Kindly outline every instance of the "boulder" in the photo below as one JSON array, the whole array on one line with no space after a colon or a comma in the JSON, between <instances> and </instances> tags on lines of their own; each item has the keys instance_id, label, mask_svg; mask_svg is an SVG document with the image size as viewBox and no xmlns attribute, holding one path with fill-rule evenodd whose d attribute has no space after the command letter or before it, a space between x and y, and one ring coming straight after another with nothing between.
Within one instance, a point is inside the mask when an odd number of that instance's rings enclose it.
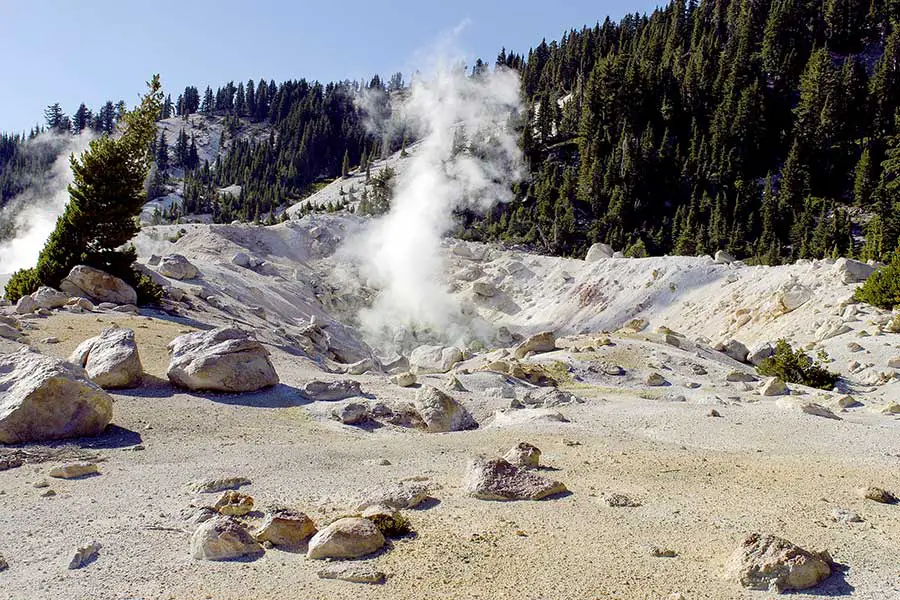
<instances>
[{"instance_id":1,"label":"boulder","mask_svg":"<svg viewBox=\"0 0 900 600\"><path fill-rule=\"evenodd\" d=\"M781 396L789 394L789 390L784 381L776 377L770 377L764 382L760 388L760 394L767 397L776 396Z\"/></svg>"},{"instance_id":2,"label":"boulder","mask_svg":"<svg viewBox=\"0 0 900 600\"><path fill-rule=\"evenodd\" d=\"M855 260L844 258L839 258L832 267L832 271L840 277L843 283L847 284L864 282L875 270L874 266Z\"/></svg>"},{"instance_id":3,"label":"boulder","mask_svg":"<svg viewBox=\"0 0 900 600\"><path fill-rule=\"evenodd\" d=\"M23 338L23 333L16 328L5 323L0 323L0 338L2 338L14 341L19 341Z\"/></svg>"},{"instance_id":4,"label":"boulder","mask_svg":"<svg viewBox=\"0 0 900 600\"><path fill-rule=\"evenodd\" d=\"M71 296L84 297L96 303L107 302L118 304L137 304L137 292L123 280L101 270L83 265L76 265L69 274L60 284L60 290Z\"/></svg>"},{"instance_id":5,"label":"boulder","mask_svg":"<svg viewBox=\"0 0 900 600\"><path fill-rule=\"evenodd\" d=\"M67 303L68 307L77 307L85 311L89 312L95 310L95 305L89 299L81 297L70 297Z\"/></svg>"},{"instance_id":6,"label":"boulder","mask_svg":"<svg viewBox=\"0 0 900 600\"><path fill-rule=\"evenodd\" d=\"M744 383L755 382L759 379L753 374L738 370L733 370L726 375L726 381L731 382L740 382Z\"/></svg>"},{"instance_id":7,"label":"boulder","mask_svg":"<svg viewBox=\"0 0 900 600\"><path fill-rule=\"evenodd\" d=\"M469 462L463 485L466 494L482 500L511 501L524 500L537 500L568 491L563 483L545 478L514 465L502 458L491 459L477 458Z\"/></svg>"},{"instance_id":8,"label":"boulder","mask_svg":"<svg viewBox=\"0 0 900 600\"><path fill-rule=\"evenodd\" d=\"M514 353L514 357L518 359L524 358L530 353L542 353L554 351L556 348L556 340L554 332L542 332L528 338L516 347Z\"/></svg>"},{"instance_id":9,"label":"boulder","mask_svg":"<svg viewBox=\"0 0 900 600\"><path fill-rule=\"evenodd\" d=\"M796 284L783 291L779 297L779 302L784 312L791 312L804 305L812 299L812 292L808 287Z\"/></svg>"},{"instance_id":10,"label":"boulder","mask_svg":"<svg viewBox=\"0 0 900 600\"><path fill-rule=\"evenodd\" d=\"M343 380L328 382L324 381L314 380L306 384L301 390L304 396L311 400L318 401L336 401L363 395L359 382L354 380Z\"/></svg>"},{"instance_id":11,"label":"boulder","mask_svg":"<svg viewBox=\"0 0 900 600\"><path fill-rule=\"evenodd\" d=\"M102 432L112 419L112 398L101 388L87 379L83 369L62 360L42 355L26 348L15 353L0 355L0 443L11 444L96 435Z\"/></svg>"},{"instance_id":12,"label":"boulder","mask_svg":"<svg viewBox=\"0 0 900 600\"><path fill-rule=\"evenodd\" d=\"M441 432L460 431L477 428L477 423L466 408L449 395L434 387L426 386L417 391L415 403L415 407L424 424L425 429L431 433Z\"/></svg>"},{"instance_id":13,"label":"boulder","mask_svg":"<svg viewBox=\"0 0 900 600\"><path fill-rule=\"evenodd\" d=\"M774 356L775 352L774 346L769 342L759 344L755 345L749 349L747 360L751 365L758 366L765 359Z\"/></svg>"},{"instance_id":14,"label":"boulder","mask_svg":"<svg viewBox=\"0 0 900 600\"><path fill-rule=\"evenodd\" d=\"M537 447L526 442L521 442L508 451L504 457L505 460L518 467L533 468L539 467L541 452Z\"/></svg>"},{"instance_id":15,"label":"boulder","mask_svg":"<svg viewBox=\"0 0 900 600\"><path fill-rule=\"evenodd\" d=\"M30 314L39 307L31 295L21 296L17 302L15 308L15 312L18 314Z\"/></svg>"},{"instance_id":16,"label":"boulder","mask_svg":"<svg viewBox=\"0 0 900 600\"><path fill-rule=\"evenodd\" d=\"M645 380L645 384L649 386L656 387L663 386L668 383L666 379L663 376L656 372L652 372L648 374Z\"/></svg>"},{"instance_id":17,"label":"boulder","mask_svg":"<svg viewBox=\"0 0 900 600\"><path fill-rule=\"evenodd\" d=\"M796 411L815 416L836 420L842 420L833 411L819 404L810 401L796 400L789 398L780 398L775 404L780 408L792 411Z\"/></svg>"},{"instance_id":18,"label":"boulder","mask_svg":"<svg viewBox=\"0 0 900 600\"><path fill-rule=\"evenodd\" d=\"M749 351L745 345L737 340L733 339L729 339L718 347L719 350L728 356L739 362L747 362Z\"/></svg>"},{"instance_id":19,"label":"boulder","mask_svg":"<svg viewBox=\"0 0 900 600\"><path fill-rule=\"evenodd\" d=\"M714 263L719 264L730 264L735 262L735 258L731 254L727 252L722 250L718 250L714 256Z\"/></svg>"},{"instance_id":20,"label":"boulder","mask_svg":"<svg viewBox=\"0 0 900 600\"><path fill-rule=\"evenodd\" d=\"M349 559L358 558L375 552L383 547L386 541L383 535L372 521L364 518L349 517L340 519L315 534L309 542L307 557L311 559L325 559L330 558Z\"/></svg>"},{"instance_id":21,"label":"boulder","mask_svg":"<svg viewBox=\"0 0 900 600\"><path fill-rule=\"evenodd\" d=\"M263 521L255 535L258 542L268 542L276 546L285 546L290 547L299 545L309 538L317 533L316 525L306 514L284 508L276 508L267 512Z\"/></svg>"},{"instance_id":22,"label":"boulder","mask_svg":"<svg viewBox=\"0 0 900 600\"><path fill-rule=\"evenodd\" d=\"M891 368L900 370L900 356L895 356L897 357L890 358L887 363L887 367Z\"/></svg>"},{"instance_id":23,"label":"boulder","mask_svg":"<svg viewBox=\"0 0 900 600\"><path fill-rule=\"evenodd\" d=\"M208 520L200 524L192 536L190 545L193 558L200 560L228 560L261 553L263 548L240 523L230 517L220 516Z\"/></svg>"},{"instance_id":24,"label":"boulder","mask_svg":"<svg viewBox=\"0 0 900 600\"><path fill-rule=\"evenodd\" d=\"M135 387L141 384L143 369L132 329L113 327L106 329L98 336L88 339L80 344L69 358L69 361L84 368L91 380L98 385L106 389Z\"/></svg>"},{"instance_id":25,"label":"boulder","mask_svg":"<svg viewBox=\"0 0 900 600\"><path fill-rule=\"evenodd\" d=\"M424 345L416 348L412 351L409 357L410 371L417 374L440 373L446 373L455 365L463 360L462 352L457 347L446 347L438 346Z\"/></svg>"},{"instance_id":26,"label":"boulder","mask_svg":"<svg viewBox=\"0 0 900 600\"><path fill-rule=\"evenodd\" d=\"M168 345L170 360L167 376L176 385L192 390L202 390L228 392L250 392L278 384L279 379L270 360L268 351L257 341L241 330L229 328L220 328L209 331L197 332L179 336Z\"/></svg>"},{"instance_id":27,"label":"boulder","mask_svg":"<svg viewBox=\"0 0 900 600\"><path fill-rule=\"evenodd\" d=\"M830 576L832 560L827 552L819 553L810 552L774 535L764 535L756 533L746 537L731 557L726 567L727 575L748 589L781 592L807 589L815 586Z\"/></svg>"},{"instance_id":28,"label":"boulder","mask_svg":"<svg viewBox=\"0 0 900 600\"><path fill-rule=\"evenodd\" d=\"M249 268L251 260L249 255L244 252L236 252L231 259L232 264L244 268Z\"/></svg>"},{"instance_id":29,"label":"boulder","mask_svg":"<svg viewBox=\"0 0 900 600\"><path fill-rule=\"evenodd\" d=\"M589 249L585 257L585 261L589 263L597 262L599 260L613 257L614 251L612 247L603 243L594 243Z\"/></svg>"},{"instance_id":30,"label":"boulder","mask_svg":"<svg viewBox=\"0 0 900 600\"><path fill-rule=\"evenodd\" d=\"M161 275L174 279L181 280L195 278L199 273L198 269L182 255L177 254L163 256L160 261L157 270Z\"/></svg>"},{"instance_id":31,"label":"boulder","mask_svg":"<svg viewBox=\"0 0 900 600\"><path fill-rule=\"evenodd\" d=\"M41 286L38 290L31 295L37 307L50 310L59 308L67 304L69 298L68 294L61 292L49 287Z\"/></svg>"},{"instance_id":32,"label":"boulder","mask_svg":"<svg viewBox=\"0 0 900 600\"><path fill-rule=\"evenodd\" d=\"M94 541L86 545L78 548L77 548L68 566L68 569L73 570L83 568L96 560L102 547L100 543Z\"/></svg>"}]
</instances>

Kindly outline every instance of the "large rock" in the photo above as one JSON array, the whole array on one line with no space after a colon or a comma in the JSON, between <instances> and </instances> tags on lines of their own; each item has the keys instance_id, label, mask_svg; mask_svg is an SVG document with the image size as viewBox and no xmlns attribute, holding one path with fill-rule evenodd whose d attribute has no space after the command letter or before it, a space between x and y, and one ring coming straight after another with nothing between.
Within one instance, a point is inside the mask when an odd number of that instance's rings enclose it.
<instances>
[{"instance_id":1,"label":"large rock","mask_svg":"<svg viewBox=\"0 0 900 600\"><path fill-rule=\"evenodd\" d=\"M447 394L436 388L430 386L426 386L417 391L415 403L415 408L422 420L427 431L433 433L439 432L462 431L477 428L478 424L464 406Z\"/></svg>"},{"instance_id":2,"label":"large rock","mask_svg":"<svg viewBox=\"0 0 900 600\"><path fill-rule=\"evenodd\" d=\"M808 288L799 284L795 284L782 292L779 298L779 302L784 312L791 312L802 306L811 300L813 296L812 291Z\"/></svg>"},{"instance_id":3,"label":"large rock","mask_svg":"<svg viewBox=\"0 0 900 600\"><path fill-rule=\"evenodd\" d=\"M71 296L84 297L96 303L107 302L118 304L137 304L137 292L123 280L98 269L82 265L73 267L68 276L60 284L60 290Z\"/></svg>"},{"instance_id":4,"label":"large rock","mask_svg":"<svg viewBox=\"0 0 900 600\"><path fill-rule=\"evenodd\" d=\"M589 249L585 257L585 261L589 263L597 262L599 260L613 257L614 251L612 247L603 243L594 243Z\"/></svg>"},{"instance_id":5,"label":"large rock","mask_svg":"<svg viewBox=\"0 0 900 600\"><path fill-rule=\"evenodd\" d=\"M276 546L297 546L318 532L314 522L304 513L284 508L276 508L267 512L263 521L255 535L256 539L260 542L268 542Z\"/></svg>"},{"instance_id":6,"label":"large rock","mask_svg":"<svg viewBox=\"0 0 900 600\"><path fill-rule=\"evenodd\" d=\"M270 360L268 351L257 341L241 330L229 328L220 328L209 331L193 333L179 336L168 345L170 360L167 376L174 384L192 390L202 390L228 392L249 392L278 384L279 379Z\"/></svg>"},{"instance_id":7,"label":"large rock","mask_svg":"<svg viewBox=\"0 0 900 600\"><path fill-rule=\"evenodd\" d=\"M339 519L314 535L309 543L307 557L311 559L325 559L329 558L352 559L370 554L382 548L385 543L385 538L373 522L368 519L351 517Z\"/></svg>"},{"instance_id":8,"label":"large rock","mask_svg":"<svg viewBox=\"0 0 900 600\"><path fill-rule=\"evenodd\" d=\"M826 553L812 553L774 535L762 535L757 533L747 536L731 557L726 567L727 575L736 580L743 586L751 589L781 592L807 589L817 585L831 574L831 557Z\"/></svg>"},{"instance_id":9,"label":"large rock","mask_svg":"<svg viewBox=\"0 0 900 600\"><path fill-rule=\"evenodd\" d=\"M24 349L16 353L0 355L0 443L11 444L96 435L103 431L112 419L112 398L96 384L88 380L84 371L71 363Z\"/></svg>"},{"instance_id":10,"label":"large rock","mask_svg":"<svg viewBox=\"0 0 900 600\"><path fill-rule=\"evenodd\" d=\"M15 308L15 312L18 314L30 314L39 307L34 300L31 295L21 296L17 302Z\"/></svg>"},{"instance_id":11,"label":"large rock","mask_svg":"<svg viewBox=\"0 0 900 600\"><path fill-rule=\"evenodd\" d=\"M206 521L200 524L191 539L191 555L198 560L229 560L262 552L262 547L245 528L232 518L221 516Z\"/></svg>"},{"instance_id":12,"label":"large rock","mask_svg":"<svg viewBox=\"0 0 900 600\"><path fill-rule=\"evenodd\" d=\"M840 258L834 264L832 268L833 272L839 275L844 283L848 284L853 283L859 283L864 281L875 272L875 267L871 265L855 260L844 258Z\"/></svg>"},{"instance_id":13,"label":"large rock","mask_svg":"<svg viewBox=\"0 0 900 600\"><path fill-rule=\"evenodd\" d=\"M514 465L502 458L491 459L477 458L469 463L463 484L466 494L482 500L511 501L522 500L537 500L568 491L563 483L545 478Z\"/></svg>"},{"instance_id":14,"label":"large rock","mask_svg":"<svg viewBox=\"0 0 900 600\"><path fill-rule=\"evenodd\" d=\"M180 280L191 279L197 276L199 272L197 268L185 257L179 254L173 254L171 255L163 256L160 261L157 269L160 274L170 278Z\"/></svg>"},{"instance_id":15,"label":"large rock","mask_svg":"<svg viewBox=\"0 0 900 600\"><path fill-rule=\"evenodd\" d=\"M734 339L729 339L717 348L719 350L728 356L739 362L747 362L749 351L745 345L739 341Z\"/></svg>"},{"instance_id":16,"label":"large rock","mask_svg":"<svg viewBox=\"0 0 900 600\"><path fill-rule=\"evenodd\" d=\"M719 264L730 264L736 261L735 260L734 256L727 252L722 250L718 250L714 256L714 263Z\"/></svg>"},{"instance_id":17,"label":"large rock","mask_svg":"<svg viewBox=\"0 0 900 600\"><path fill-rule=\"evenodd\" d=\"M424 345L416 348L412 351L409 357L410 371L416 374L441 373L446 373L455 365L463 360L462 352L457 347L446 347L438 346Z\"/></svg>"},{"instance_id":18,"label":"large rock","mask_svg":"<svg viewBox=\"0 0 900 600\"><path fill-rule=\"evenodd\" d=\"M83 341L70 356L69 361L83 367L93 382L106 389L135 387L141 384L143 369L132 329L109 327L98 336Z\"/></svg>"},{"instance_id":19,"label":"large rock","mask_svg":"<svg viewBox=\"0 0 900 600\"><path fill-rule=\"evenodd\" d=\"M516 347L514 353L514 357L518 359L524 358L531 353L539 353L550 352L556 349L556 340L554 332L542 332L528 338Z\"/></svg>"},{"instance_id":20,"label":"large rock","mask_svg":"<svg viewBox=\"0 0 900 600\"><path fill-rule=\"evenodd\" d=\"M37 307L50 310L62 307L68 302L69 296L65 293L46 286L41 286L38 290L31 295Z\"/></svg>"},{"instance_id":21,"label":"large rock","mask_svg":"<svg viewBox=\"0 0 900 600\"><path fill-rule=\"evenodd\" d=\"M775 348L769 341L752 346L749 350L747 361L756 367L766 359L775 355Z\"/></svg>"}]
</instances>

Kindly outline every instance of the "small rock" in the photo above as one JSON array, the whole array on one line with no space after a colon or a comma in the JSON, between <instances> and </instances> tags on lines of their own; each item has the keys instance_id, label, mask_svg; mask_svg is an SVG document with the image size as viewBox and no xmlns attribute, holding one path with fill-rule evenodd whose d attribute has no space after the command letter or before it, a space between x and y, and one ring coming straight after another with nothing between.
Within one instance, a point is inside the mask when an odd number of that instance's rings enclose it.
<instances>
[{"instance_id":1,"label":"small rock","mask_svg":"<svg viewBox=\"0 0 900 600\"><path fill-rule=\"evenodd\" d=\"M642 503L638 500L632 498L624 494L618 493L612 493L605 496L604 498L608 506L616 508L632 508L641 507Z\"/></svg>"},{"instance_id":2,"label":"small rock","mask_svg":"<svg viewBox=\"0 0 900 600\"><path fill-rule=\"evenodd\" d=\"M346 559L358 558L375 552L383 547L386 541L383 535L371 520L363 518L349 517L340 519L331 524L314 535L309 543L307 557L311 559L341 558Z\"/></svg>"},{"instance_id":3,"label":"small rock","mask_svg":"<svg viewBox=\"0 0 900 600\"><path fill-rule=\"evenodd\" d=\"M245 485L251 485L251 480L245 477L226 477L222 478L208 478L195 481L190 483L186 486L186 490L191 493L214 493L226 490L237 489Z\"/></svg>"},{"instance_id":4,"label":"small rock","mask_svg":"<svg viewBox=\"0 0 900 600\"><path fill-rule=\"evenodd\" d=\"M678 556L678 553L674 550L666 548L655 546L651 546L649 550L649 554L651 557L664 558L674 558Z\"/></svg>"},{"instance_id":5,"label":"small rock","mask_svg":"<svg viewBox=\"0 0 900 600\"><path fill-rule=\"evenodd\" d=\"M390 382L400 387L410 387L416 384L417 379L416 375L410 372L406 372L402 373L396 374L390 377Z\"/></svg>"},{"instance_id":6,"label":"small rock","mask_svg":"<svg viewBox=\"0 0 900 600\"><path fill-rule=\"evenodd\" d=\"M42 479L32 483L32 487L39 489L47 488L51 485L50 484L46 479Z\"/></svg>"},{"instance_id":7,"label":"small rock","mask_svg":"<svg viewBox=\"0 0 900 600\"><path fill-rule=\"evenodd\" d=\"M881 414L892 415L900 414L900 403L892 402L882 407L880 410Z\"/></svg>"},{"instance_id":8,"label":"small rock","mask_svg":"<svg viewBox=\"0 0 900 600\"><path fill-rule=\"evenodd\" d=\"M262 547L250 534L247 530L231 517L225 516L219 516L200 524L191 539L191 555L198 560L228 560L262 552Z\"/></svg>"},{"instance_id":9,"label":"small rock","mask_svg":"<svg viewBox=\"0 0 900 600\"><path fill-rule=\"evenodd\" d=\"M276 546L296 546L317 533L317 529L314 522L304 513L282 508L278 508L267 512L263 522L255 536L258 542L268 542Z\"/></svg>"},{"instance_id":10,"label":"small rock","mask_svg":"<svg viewBox=\"0 0 900 600\"><path fill-rule=\"evenodd\" d=\"M860 490L860 494L863 498L884 504L895 504L898 500L894 494L880 487L871 486Z\"/></svg>"},{"instance_id":11,"label":"small rock","mask_svg":"<svg viewBox=\"0 0 900 600\"><path fill-rule=\"evenodd\" d=\"M356 504L356 510L361 512L372 506L382 506L397 510L414 508L420 504L428 497L429 489L425 484L413 482L401 482L371 489L366 492L361 500Z\"/></svg>"},{"instance_id":12,"label":"small rock","mask_svg":"<svg viewBox=\"0 0 900 600\"><path fill-rule=\"evenodd\" d=\"M367 564L339 562L329 564L321 569L317 573L318 577L322 579L327 579L340 580L355 583L378 584L384 583L386 577L384 573Z\"/></svg>"},{"instance_id":13,"label":"small rock","mask_svg":"<svg viewBox=\"0 0 900 600\"><path fill-rule=\"evenodd\" d=\"M41 343L50 345L59 343L59 339L55 337L52 336L41 339Z\"/></svg>"},{"instance_id":14,"label":"small rock","mask_svg":"<svg viewBox=\"0 0 900 600\"><path fill-rule=\"evenodd\" d=\"M802 412L811 415L836 420L842 420L839 416L835 415L831 410L819 404L808 401L798 401L787 398L780 398L775 404L783 409Z\"/></svg>"},{"instance_id":15,"label":"small rock","mask_svg":"<svg viewBox=\"0 0 900 600\"><path fill-rule=\"evenodd\" d=\"M652 372L646 377L645 384L649 386L657 387L666 385L668 382L663 376L656 372Z\"/></svg>"},{"instance_id":16,"label":"small rock","mask_svg":"<svg viewBox=\"0 0 900 600\"><path fill-rule=\"evenodd\" d=\"M351 375L360 375L370 371L375 370L376 366L373 358L368 357L347 366L346 372Z\"/></svg>"},{"instance_id":17,"label":"small rock","mask_svg":"<svg viewBox=\"0 0 900 600\"><path fill-rule=\"evenodd\" d=\"M51 497L56 496L56 492L52 489L47 489L41 493L40 496L43 497Z\"/></svg>"},{"instance_id":18,"label":"small rock","mask_svg":"<svg viewBox=\"0 0 900 600\"><path fill-rule=\"evenodd\" d=\"M556 349L556 338L554 332L542 332L528 338L516 347L514 354L515 359L525 358L528 354L533 353L535 354L540 353L550 352Z\"/></svg>"},{"instance_id":19,"label":"small rock","mask_svg":"<svg viewBox=\"0 0 900 600\"><path fill-rule=\"evenodd\" d=\"M856 523L863 522L864 519L854 512L847 509L836 508L831 513L831 520L835 522L844 523Z\"/></svg>"},{"instance_id":20,"label":"small rock","mask_svg":"<svg viewBox=\"0 0 900 600\"><path fill-rule=\"evenodd\" d=\"M88 565L96 559L102 546L98 542L94 541L87 545L78 548L75 553L68 566L68 569L72 570L82 568Z\"/></svg>"},{"instance_id":21,"label":"small rock","mask_svg":"<svg viewBox=\"0 0 900 600\"><path fill-rule=\"evenodd\" d=\"M99 469L95 463L83 462L77 462L55 467L50 470L49 476L62 479L74 479L84 477L90 475L99 474Z\"/></svg>"},{"instance_id":22,"label":"small rock","mask_svg":"<svg viewBox=\"0 0 900 600\"><path fill-rule=\"evenodd\" d=\"M758 380L757 377L749 373L743 371L735 370L727 373L726 380L729 382L754 382Z\"/></svg>"},{"instance_id":23,"label":"small rock","mask_svg":"<svg viewBox=\"0 0 900 600\"><path fill-rule=\"evenodd\" d=\"M849 352L859 352L863 350L865 348L856 342L851 342L846 345Z\"/></svg>"},{"instance_id":24,"label":"small rock","mask_svg":"<svg viewBox=\"0 0 900 600\"><path fill-rule=\"evenodd\" d=\"M545 478L520 468L501 458L493 459L478 458L470 461L463 484L466 494L482 500L510 501L523 500L538 500L568 491L563 483Z\"/></svg>"},{"instance_id":25,"label":"small rock","mask_svg":"<svg viewBox=\"0 0 900 600\"><path fill-rule=\"evenodd\" d=\"M387 537L399 537L407 535L411 532L411 527L409 522L398 510L388 507L379 505L375 505L366 508L362 513L362 517L368 519L374 523L381 533Z\"/></svg>"},{"instance_id":26,"label":"small rock","mask_svg":"<svg viewBox=\"0 0 900 600\"><path fill-rule=\"evenodd\" d=\"M856 400L856 399L849 395L840 396L836 401L837 406L841 408L851 408L861 406L861 403Z\"/></svg>"},{"instance_id":27,"label":"small rock","mask_svg":"<svg viewBox=\"0 0 900 600\"><path fill-rule=\"evenodd\" d=\"M232 490L224 492L213 508L221 514L229 516L242 516L247 514L253 509L254 501L251 496Z\"/></svg>"},{"instance_id":28,"label":"small rock","mask_svg":"<svg viewBox=\"0 0 900 600\"><path fill-rule=\"evenodd\" d=\"M1 554L0 557L0 572L6 571L9 567L9 565L5 558Z\"/></svg>"},{"instance_id":29,"label":"small rock","mask_svg":"<svg viewBox=\"0 0 900 600\"><path fill-rule=\"evenodd\" d=\"M359 382L354 380L341 380L332 382L318 381L312 381L306 384L301 390L304 396L312 400L319 401L336 401L363 395Z\"/></svg>"},{"instance_id":30,"label":"small rock","mask_svg":"<svg viewBox=\"0 0 900 600\"><path fill-rule=\"evenodd\" d=\"M343 424L350 425L356 425L364 422L369 419L370 415L369 405L364 402L350 402L332 411L332 416Z\"/></svg>"},{"instance_id":31,"label":"small rock","mask_svg":"<svg viewBox=\"0 0 900 600\"><path fill-rule=\"evenodd\" d=\"M707 414L708 417L722 417L722 415L715 409L711 409Z\"/></svg>"},{"instance_id":32,"label":"small rock","mask_svg":"<svg viewBox=\"0 0 900 600\"><path fill-rule=\"evenodd\" d=\"M505 460L518 467L531 468L535 468L539 467L541 452L536 446L525 442L521 442L508 451L504 457Z\"/></svg>"},{"instance_id":33,"label":"small rock","mask_svg":"<svg viewBox=\"0 0 900 600\"><path fill-rule=\"evenodd\" d=\"M889 359L887 365L889 368L900 369L900 356L899 356Z\"/></svg>"},{"instance_id":34,"label":"small rock","mask_svg":"<svg viewBox=\"0 0 900 600\"><path fill-rule=\"evenodd\" d=\"M752 589L774 591L780 593L792 590L810 589L831 575L831 560L827 553L813 553L803 549L781 538L771 535L752 534L746 537L732 556L726 568L728 575L745 587Z\"/></svg>"}]
</instances>

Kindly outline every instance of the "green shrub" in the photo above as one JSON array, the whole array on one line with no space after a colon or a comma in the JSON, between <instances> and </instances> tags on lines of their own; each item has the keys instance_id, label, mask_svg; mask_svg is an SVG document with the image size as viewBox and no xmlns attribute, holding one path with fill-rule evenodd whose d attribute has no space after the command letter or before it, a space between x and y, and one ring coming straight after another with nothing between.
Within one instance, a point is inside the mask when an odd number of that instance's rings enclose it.
<instances>
[{"instance_id":1,"label":"green shrub","mask_svg":"<svg viewBox=\"0 0 900 600\"><path fill-rule=\"evenodd\" d=\"M23 296L31 294L39 288L41 283L35 268L22 269L14 273L6 284L5 291L6 300L15 303Z\"/></svg>"},{"instance_id":2,"label":"green shrub","mask_svg":"<svg viewBox=\"0 0 900 600\"><path fill-rule=\"evenodd\" d=\"M794 351L786 340L782 339L777 342L774 355L764 360L758 365L757 370L761 375L777 377L788 383L795 383L826 390L832 390L838 378L838 374L828 371L818 362L814 360L800 350Z\"/></svg>"},{"instance_id":3,"label":"green shrub","mask_svg":"<svg viewBox=\"0 0 900 600\"><path fill-rule=\"evenodd\" d=\"M900 251L894 253L891 262L874 273L855 291L854 299L885 309L891 309L896 305L900 304Z\"/></svg>"},{"instance_id":4,"label":"green shrub","mask_svg":"<svg viewBox=\"0 0 900 600\"><path fill-rule=\"evenodd\" d=\"M139 273L135 273L134 287L138 297L138 302L140 305L151 304L158 304L163 296L163 288L154 282L149 276Z\"/></svg>"}]
</instances>

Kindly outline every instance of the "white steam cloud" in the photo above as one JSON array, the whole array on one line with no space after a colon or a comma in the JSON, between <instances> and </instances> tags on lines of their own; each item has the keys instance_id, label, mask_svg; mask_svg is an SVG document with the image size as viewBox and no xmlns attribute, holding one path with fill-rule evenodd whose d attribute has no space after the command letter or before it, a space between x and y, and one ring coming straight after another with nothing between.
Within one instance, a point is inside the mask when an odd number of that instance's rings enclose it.
<instances>
[{"instance_id":1,"label":"white steam cloud","mask_svg":"<svg viewBox=\"0 0 900 600\"><path fill-rule=\"evenodd\" d=\"M461 341L475 334L471 320L445 288L445 256L441 249L442 238L454 227L454 210L464 208L485 211L496 203L511 201L511 185L522 177L525 171L513 124L521 110L520 83L517 72L499 69L468 77L465 68L444 66L436 69L432 76L414 78L407 98L396 112L418 141L398 173L390 211L369 224L348 248L359 266L361 274L379 292L372 305L359 314L362 327L372 339L393 339L400 330L430 330L446 340Z\"/></svg>"},{"instance_id":2,"label":"white steam cloud","mask_svg":"<svg viewBox=\"0 0 900 600\"><path fill-rule=\"evenodd\" d=\"M45 173L29 182L26 190L9 201L0 211L0 222L13 224L14 238L0 241L0 271L10 274L20 269L35 266L39 254L69 199L67 188L73 179L69 161L70 154L80 155L88 146L93 136L86 132L78 136L71 136L52 133L44 133L27 142L32 149L26 147L24 151L55 151L58 155L51 168Z\"/></svg>"}]
</instances>

